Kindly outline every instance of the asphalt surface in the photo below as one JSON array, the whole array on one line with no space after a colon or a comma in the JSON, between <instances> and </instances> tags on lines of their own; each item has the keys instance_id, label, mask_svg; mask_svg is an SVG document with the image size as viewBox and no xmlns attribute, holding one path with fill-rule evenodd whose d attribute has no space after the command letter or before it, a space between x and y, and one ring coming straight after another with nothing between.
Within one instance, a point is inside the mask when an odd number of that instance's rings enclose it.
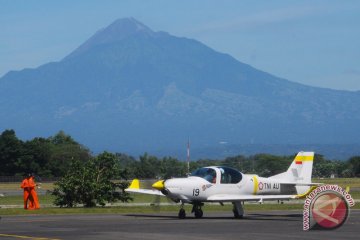
<instances>
[{"instance_id":1,"label":"asphalt surface","mask_svg":"<svg viewBox=\"0 0 360 240\"><path fill-rule=\"evenodd\" d=\"M248 212L244 219L232 219L232 213L226 212L213 212L209 213L205 212L203 219L196 219L191 216L182 220L177 218L176 214L172 213L133 214L121 215L54 215L14 216L3 216L0 222L0 239L41 239L45 240L56 239L168 239L249 239L253 240L260 239L314 239L318 240L323 239L359 239L360 227L360 211L352 209L350 217L346 223L341 227L335 230L328 231L320 230L312 230L306 232L302 230L302 211L279 211L257 212Z\"/></svg>"}]
</instances>

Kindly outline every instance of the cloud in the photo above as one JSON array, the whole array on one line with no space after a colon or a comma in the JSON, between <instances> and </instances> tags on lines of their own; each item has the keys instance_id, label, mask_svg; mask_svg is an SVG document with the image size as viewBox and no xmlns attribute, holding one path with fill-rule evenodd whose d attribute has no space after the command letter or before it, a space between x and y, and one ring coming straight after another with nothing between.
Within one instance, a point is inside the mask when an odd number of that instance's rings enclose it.
<instances>
[{"instance_id":1,"label":"cloud","mask_svg":"<svg viewBox=\"0 0 360 240\"><path fill-rule=\"evenodd\" d=\"M260 12L254 12L224 21L210 22L204 25L194 28L192 32L230 32L235 30L244 29L250 29L273 25L282 23L294 20L303 19L313 16L321 12L326 12L324 6L320 7L314 6L292 6L292 7L264 10Z\"/></svg>"},{"instance_id":2,"label":"cloud","mask_svg":"<svg viewBox=\"0 0 360 240\"><path fill-rule=\"evenodd\" d=\"M61 107L55 112L55 116L54 117L58 119L59 119L70 116L76 112L77 110L77 108L70 107L64 106Z\"/></svg>"},{"instance_id":3,"label":"cloud","mask_svg":"<svg viewBox=\"0 0 360 240\"><path fill-rule=\"evenodd\" d=\"M360 70L356 69L347 69L342 72L344 75L351 75L355 76L360 77Z\"/></svg>"}]
</instances>

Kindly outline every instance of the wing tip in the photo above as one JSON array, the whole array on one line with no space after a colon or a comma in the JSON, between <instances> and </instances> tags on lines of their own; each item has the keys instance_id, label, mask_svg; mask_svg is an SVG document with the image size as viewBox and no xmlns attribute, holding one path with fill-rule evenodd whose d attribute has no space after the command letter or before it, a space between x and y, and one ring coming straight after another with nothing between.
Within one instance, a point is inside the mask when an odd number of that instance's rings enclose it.
<instances>
[{"instance_id":1,"label":"wing tip","mask_svg":"<svg viewBox=\"0 0 360 240\"><path fill-rule=\"evenodd\" d=\"M140 184L139 179L133 179L129 187L127 188L130 189L140 189Z\"/></svg>"}]
</instances>

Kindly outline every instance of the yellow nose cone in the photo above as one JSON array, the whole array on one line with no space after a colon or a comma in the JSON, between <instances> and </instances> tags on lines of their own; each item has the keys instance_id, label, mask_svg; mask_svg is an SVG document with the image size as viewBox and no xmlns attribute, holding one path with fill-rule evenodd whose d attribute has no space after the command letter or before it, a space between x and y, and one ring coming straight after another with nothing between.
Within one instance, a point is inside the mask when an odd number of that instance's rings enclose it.
<instances>
[{"instance_id":1,"label":"yellow nose cone","mask_svg":"<svg viewBox=\"0 0 360 240\"><path fill-rule=\"evenodd\" d=\"M156 182L151 186L154 188L160 191L163 190L164 190L165 186L164 185L164 180L161 180Z\"/></svg>"}]
</instances>

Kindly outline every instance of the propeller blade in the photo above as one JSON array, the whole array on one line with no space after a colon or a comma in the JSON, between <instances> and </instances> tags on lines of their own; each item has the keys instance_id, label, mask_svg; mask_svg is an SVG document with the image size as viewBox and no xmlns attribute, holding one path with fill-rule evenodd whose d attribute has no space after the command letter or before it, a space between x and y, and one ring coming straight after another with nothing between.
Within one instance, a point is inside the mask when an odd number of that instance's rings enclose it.
<instances>
[{"instance_id":1,"label":"propeller blade","mask_svg":"<svg viewBox=\"0 0 360 240\"><path fill-rule=\"evenodd\" d=\"M156 195L153 202L150 204L153 210L153 211L160 212L160 195Z\"/></svg>"}]
</instances>

